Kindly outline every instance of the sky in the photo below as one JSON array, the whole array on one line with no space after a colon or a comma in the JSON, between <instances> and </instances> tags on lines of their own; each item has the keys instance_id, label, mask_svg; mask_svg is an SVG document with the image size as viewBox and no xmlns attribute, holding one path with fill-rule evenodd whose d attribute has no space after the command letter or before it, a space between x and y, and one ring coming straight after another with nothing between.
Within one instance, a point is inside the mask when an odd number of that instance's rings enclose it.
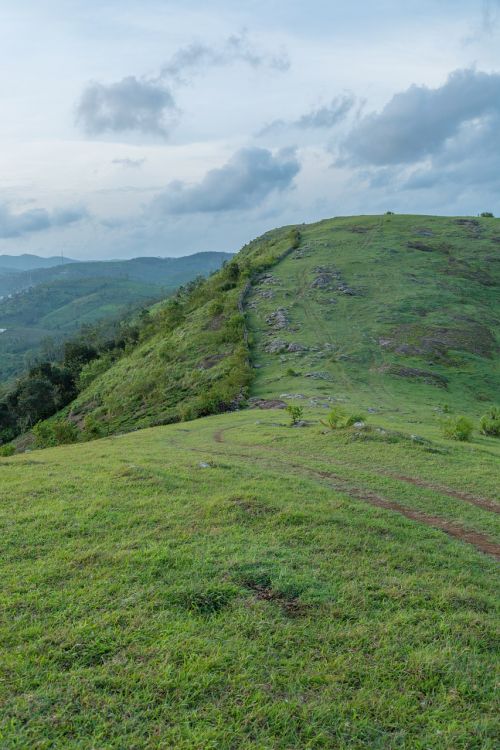
<instances>
[{"instance_id":1,"label":"sky","mask_svg":"<svg viewBox=\"0 0 500 750\"><path fill-rule=\"evenodd\" d=\"M0 0L0 253L60 255L81 259L103 259L145 256L180 256L200 251L235 251L251 239L276 226L314 221L333 216L386 212L456 215L490 211L500 215L500 0L307 0L203 0Z\"/></svg>"}]
</instances>

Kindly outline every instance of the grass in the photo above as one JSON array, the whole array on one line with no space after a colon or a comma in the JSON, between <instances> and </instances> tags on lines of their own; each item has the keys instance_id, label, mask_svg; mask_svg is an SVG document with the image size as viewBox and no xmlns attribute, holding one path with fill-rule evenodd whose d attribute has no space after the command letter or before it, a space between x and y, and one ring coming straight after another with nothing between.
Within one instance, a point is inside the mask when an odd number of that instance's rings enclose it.
<instances>
[{"instance_id":1,"label":"grass","mask_svg":"<svg viewBox=\"0 0 500 750\"><path fill-rule=\"evenodd\" d=\"M120 437L0 459L2 495L2 630L3 654L1 748L149 748L335 748L482 749L495 748L494 680L496 591L494 561L474 548L439 531L354 498L349 488L360 487L499 539L497 515L438 491L422 489L386 474L395 470L487 497L494 496L493 456L486 441L467 446L437 442L431 445L446 452L430 454L427 447L402 438L394 442L358 441L353 430L323 433L319 424L297 430L284 426L284 413L248 411L143 431ZM345 490L336 489L318 473L327 470L348 481Z\"/></svg>"},{"instance_id":2,"label":"grass","mask_svg":"<svg viewBox=\"0 0 500 750\"><path fill-rule=\"evenodd\" d=\"M172 304L159 305L149 319L150 335L86 388L72 407L74 418L89 415L115 435L106 439L0 458L1 601L0 748L8 750L153 750L167 748L183 750L493 750L499 743L496 679L498 662L499 440L478 431L480 417L494 401L497 367L494 256L497 221L388 216L330 220L294 231L284 227L250 244L232 264ZM187 420L245 395L302 409L304 426L292 427L285 409L249 409L122 434L161 421ZM450 441L442 435L443 422L463 414L476 425L469 442ZM323 423L334 406L346 417L362 414L364 423L329 430ZM266 351L279 338L282 352Z\"/></svg>"}]
</instances>

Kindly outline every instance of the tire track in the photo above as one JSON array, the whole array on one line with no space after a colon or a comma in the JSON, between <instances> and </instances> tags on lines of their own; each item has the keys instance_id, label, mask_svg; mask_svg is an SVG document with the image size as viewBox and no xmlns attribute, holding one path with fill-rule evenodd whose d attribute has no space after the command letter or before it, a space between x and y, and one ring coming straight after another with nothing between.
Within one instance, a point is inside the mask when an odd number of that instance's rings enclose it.
<instances>
[{"instance_id":1,"label":"tire track","mask_svg":"<svg viewBox=\"0 0 500 750\"><path fill-rule=\"evenodd\" d=\"M500 514L500 504L494 500L488 498L476 496L468 492L456 490L447 486L417 477L410 477L406 475L379 469L370 469L372 473L378 476L390 478L419 487L432 490L444 495L457 499L485 510L496 514ZM224 443L224 432L230 428L226 428L214 433L213 438L217 443ZM270 446L258 446L254 444L247 444L239 443L240 447L253 448L260 447L270 452L274 452ZM353 470L357 469L360 467L343 463L342 465Z\"/></svg>"},{"instance_id":2,"label":"tire track","mask_svg":"<svg viewBox=\"0 0 500 750\"><path fill-rule=\"evenodd\" d=\"M395 512L413 521L445 533L449 536L472 546L482 553L500 561L500 545L487 535L467 528L438 516L434 516L390 500L369 490L352 485L343 478L331 472L318 470L300 464L274 459L272 465L260 458L258 460L270 469L281 467L288 470L292 469L317 480L328 481L328 486L335 490L344 494L353 499L362 501L375 507ZM247 454L224 451L211 451L216 455L239 458L249 461L253 458ZM190 448L194 452L207 452L202 449Z\"/></svg>"}]
</instances>

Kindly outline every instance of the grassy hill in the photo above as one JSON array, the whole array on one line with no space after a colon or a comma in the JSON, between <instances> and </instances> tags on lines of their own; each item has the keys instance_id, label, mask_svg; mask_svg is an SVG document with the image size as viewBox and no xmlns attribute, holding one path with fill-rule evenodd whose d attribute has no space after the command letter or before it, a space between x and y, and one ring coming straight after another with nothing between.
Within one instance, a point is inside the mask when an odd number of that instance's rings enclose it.
<instances>
[{"instance_id":1,"label":"grassy hill","mask_svg":"<svg viewBox=\"0 0 500 750\"><path fill-rule=\"evenodd\" d=\"M500 226L498 220L400 216L339 218L292 230L286 228L269 233L244 249L237 258L238 274L233 280L219 274L186 299L179 300L175 314L159 312L151 336L133 353L95 381L74 405L74 415L91 414L110 432L216 411L249 394L247 386L252 382L252 397L302 403L316 412L338 401L358 410L369 410L397 426L420 422L425 433L444 412L457 410L477 419L497 395L499 376L498 366ZM237 352L251 362L253 374L246 373L227 391L225 383Z\"/></svg>"},{"instance_id":2,"label":"grassy hill","mask_svg":"<svg viewBox=\"0 0 500 750\"><path fill-rule=\"evenodd\" d=\"M139 258L127 261L72 263L3 277L3 282L10 278L17 291L5 299L0 299L0 329L6 329L0 336L0 383L21 373L27 364L38 359L43 341L50 337L53 345L61 342L84 324L91 324L104 318L119 318L139 306L156 301L169 295L179 286L200 275L206 275L219 268L231 256L224 253L200 253L183 258Z\"/></svg>"},{"instance_id":3,"label":"grassy hill","mask_svg":"<svg viewBox=\"0 0 500 750\"><path fill-rule=\"evenodd\" d=\"M83 372L87 385L63 415L87 438L89 427L110 437L0 459L0 574L3 584L0 637L6 648L0 666L0 746L11 749L258 750L494 750L499 734L495 668L498 649L498 561L500 557L498 474L500 440L477 432L478 419L497 396L499 221L486 219L386 216L339 219L273 231L248 245L218 273L154 307L144 321L140 341L111 366L94 359ZM469 442L450 441L441 434L442 419L465 413L477 426ZM360 417L348 427L330 430L325 424L333 406ZM302 406L302 422L292 428L284 405Z\"/></svg>"}]
</instances>

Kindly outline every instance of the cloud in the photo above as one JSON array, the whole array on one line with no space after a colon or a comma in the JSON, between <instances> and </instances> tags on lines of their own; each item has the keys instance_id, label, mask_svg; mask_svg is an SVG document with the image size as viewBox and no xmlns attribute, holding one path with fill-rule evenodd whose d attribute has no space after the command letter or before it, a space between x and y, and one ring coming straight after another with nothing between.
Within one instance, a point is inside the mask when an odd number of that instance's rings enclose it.
<instances>
[{"instance_id":1,"label":"cloud","mask_svg":"<svg viewBox=\"0 0 500 750\"><path fill-rule=\"evenodd\" d=\"M238 62L242 62L255 68L264 66L281 71L288 70L289 62L284 53L273 55L256 50L250 42L246 32L229 37L219 48L198 43L182 48L166 63L161 68L157 77L138 77L131 75L113 83L90 82L84 90L76 107L76 121L90 137L110 133L135 133L166 138L180 115L172 90L174 86L187 83L188 76L212 67L225 66Z\"/></svg>"},{"instance_id":2,"label":"cloud","mask_svg":"<svg viewBox=\"0 0 500 750\"><path fill-rule=\"evenodd\" d=\"M131 158L116 158L112 160L112 164L118 165L127 168L138 169L146 162L146 158L133 159Z\"/></svg>"},{"instance_id":3,"label":"cloud","mask_svg":"<svg viewBox=\"0 0 500 750\"><path fill-rule=\"evenodd\" d=\"M174 78L182 80L187 73L206 68L226 66L238 62L247 64L254 68L267 67L280 71L287 71L290 65L287 53L271 54L257 50L249 40L247 33L244 31L239 34L230 36L219 48L200 43L194 43L178 50L168 62L161 67L160 77L169 79Z\"/></svg>"},{"instance_id":4,"label":"cloud","mask_svg":"<svg viewBox=\"0 0 500 750\"><path fill-rule=\"evenodd\" d=\"M289 121L281 119L276 120L263 128L258 135L262 136L289 128L295 128L303 130L312 129L328 129L332 128L344 120L353 108L356 102L355 97L351 92L343 95L335 97L329 104L310 111L295 120Z\"/></svg>"},{"instance_id":5,"label":"cloud","mask_svg":"<svg viewBox=\"0 0 500 750\"><path fill-rule=\"evenodd\" d=\"M84 208L76 207L61 209L49 212L44 209L34 209L18 213L12 213L8 206L4 204L0 204L0 238L8 238L19 237L24 235L74 223L87 217L87 212Z\"/></svg>"},{"instance_id":6,"label":"cloud","mask_svg":"<svg viewBox=\"0 0 500 750\"><path fill-rule=\"evenodd\" d=\"M364 116L351 132L342 146L340 164L382 166L414 163L439 152L450 138L455 137L466 123L493 115L500 116L500 74L479 72L473 69L453 71L443 86L435 89L414 85L405 91L394 95L381 112Z\"/></svg>"},{"instance_id":7,"label":"cloud","mask_svg":"<svg viewBox=\"0 0 500 750\"><path fill-rule=\"evenodd\" d=\"M129 76L120 81L109 85L96 82L90 83L84 91L77 108L77 121L88 135L98 135L108 132L117 132L136 131L145 134L166 137L177 115L177 110L172 93L161 83Z\"/></svg>"},{"instance_id":8,"label":"cloud","mask_svg":"<svg viewBox=\"0 0 500 750\"><path fill-rule=\"evenodd\" d=\"M224 166L209 171L199 184L191 186L179 181L173 182L153 202L153 209L159 213L181 214L194 213L222 212L253 208L259 205L274 191L282 192L289 188L301 168L294 149L283 149L274 154L266 149L252 147L238 150Z\"/></svg>"}]
</instances>

